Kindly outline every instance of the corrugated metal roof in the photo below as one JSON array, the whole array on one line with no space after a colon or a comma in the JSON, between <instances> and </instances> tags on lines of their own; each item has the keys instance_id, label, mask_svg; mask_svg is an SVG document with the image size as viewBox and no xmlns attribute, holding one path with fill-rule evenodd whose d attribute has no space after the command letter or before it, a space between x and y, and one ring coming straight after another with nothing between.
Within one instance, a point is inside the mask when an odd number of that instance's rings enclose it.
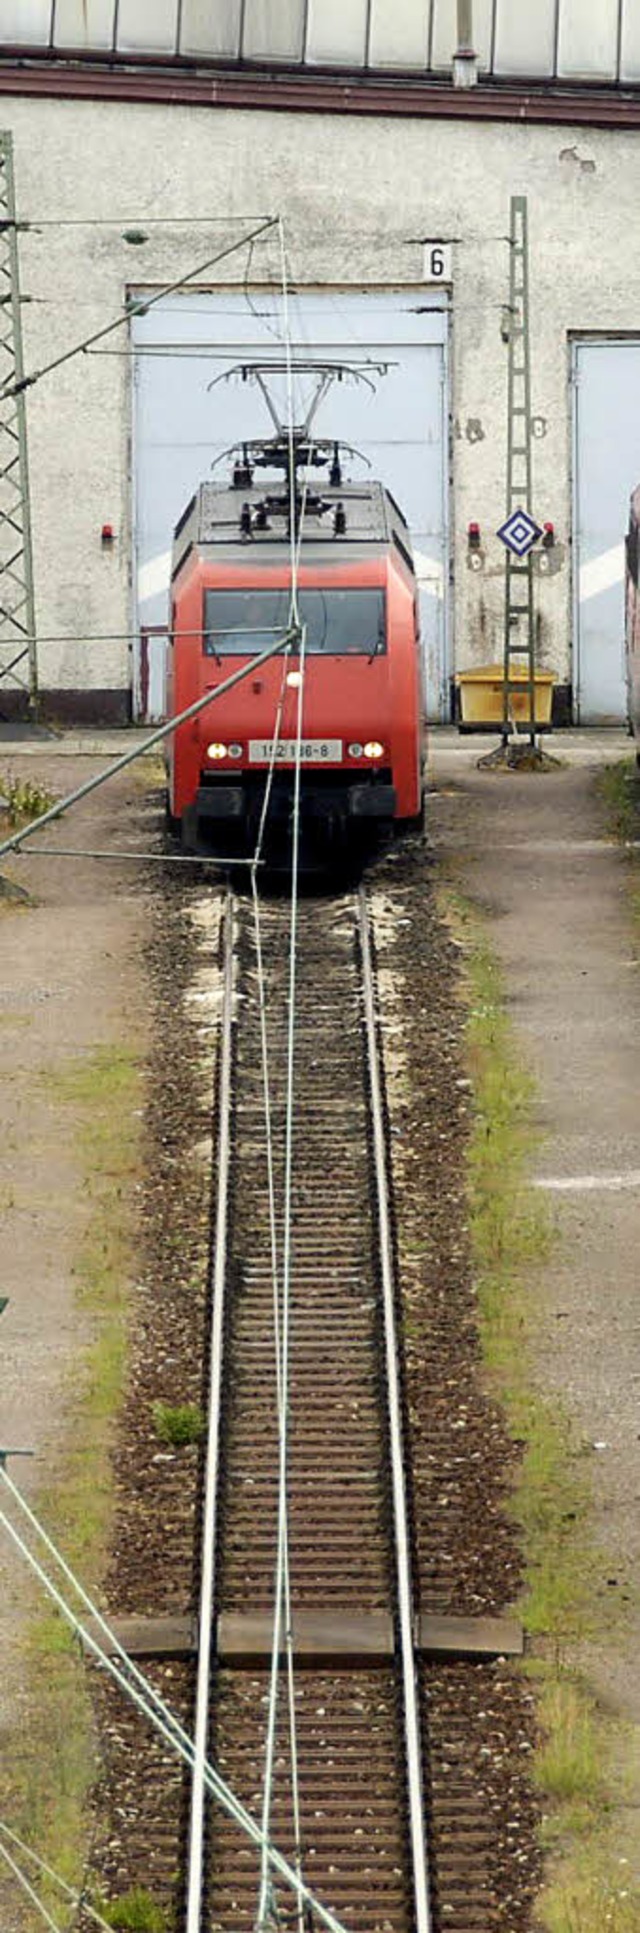
<instances>
[{"instance_id":1,"label":"corrugated metal roof","mask_svg":"<svg viewBox=\"0 0 640 1933\"><path fill-rule=\"evenodd\" d=\"M152 8L147 0L0 0L0 49L64 59L70 54L135 63L257 64L308 72L330 69L366 73L448 76L456 46L456 0L215 0L155 0ZM640 10L636 0L537 0L529 7L515 5L513 0L473 0L473 36L481 74L494 79L627 84L640 83Z\"/></svg>"}]
</instances>

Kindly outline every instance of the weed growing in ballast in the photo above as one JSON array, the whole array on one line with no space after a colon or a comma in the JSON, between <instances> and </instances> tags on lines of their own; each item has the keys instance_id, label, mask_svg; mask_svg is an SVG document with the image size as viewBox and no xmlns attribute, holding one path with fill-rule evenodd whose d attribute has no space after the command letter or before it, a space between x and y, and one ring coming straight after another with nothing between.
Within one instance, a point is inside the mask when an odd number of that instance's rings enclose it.
<instances>
[{"instance_id":1,"label":"weed growing in ballast","mask_svg":"<svg viewBox=\"0 0 640 1933\"><path fill-rule=\"evenodd\" d=\"M204 1434L205 1426L205 1418L200 1408L191 1402L173 1406L159 1400L154 1403L152 1409L153 1422L156 1433L162 1442L176 1448L199 1442Z\"/></svg>"},{"instance_id":2,"label":"weed growing in ballast","mask_svg":"<svg viewBox=\"0 0 640 1933\"><path fill-rule=\"evenodd\" d=\"M0 812L12 828L36 818L50 809L55 802L55 795L47 789L27 780L5 779L0 778Z\"/></svg>"},{"instance_id":3,"label":"weed growing in ballast","mask_svg":"<svg viewBox=\"0 0 640 1933\"><path fill-rule=\"evenodd\" d=\"M166 1933L167 1925L165 1913L145 1888L134 1888L111 1903L100 1900L98 1906L101 1916L116 1933Z\"/></svg>"}]
</instances>

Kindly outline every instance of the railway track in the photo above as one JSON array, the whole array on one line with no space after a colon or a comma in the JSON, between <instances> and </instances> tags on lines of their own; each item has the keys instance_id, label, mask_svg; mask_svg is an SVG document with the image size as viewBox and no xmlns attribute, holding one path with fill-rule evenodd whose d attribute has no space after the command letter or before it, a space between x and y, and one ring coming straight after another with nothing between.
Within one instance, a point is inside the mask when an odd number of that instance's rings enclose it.
<instances>
[{"instance_id":1,"label":"railway track","mask_svg":"<svg viewBox=\"0 0 640 1933\"><path fill-rule=\"evenodd\" d=\"M380 904L384 970L393 962L393 1002L431 1000L415 1040L420 1057L405 1090L419 1109L394 1155L403 1290L393 1280L384 1096L373 1106L381 1069L366 905L354 896L299 904L296 1000L288 1488L302 1870L305 1882L339 1927L372 1933L527 1933L537 1870L526 1767L532 1739L531 1696L501 1655L508 1630L498 1614L513 1592L515 1545L495 1542L502 1467L494 1463L496 1416L477 1389L472 1307L448 1210L459 1181L453 1168L448 1192L432 1177L451 1117L451 1048L441 1051L442 1008L431 1004L439 931L420 888L404 897L400 927L389 929L389 894ZM95 1795L97 1830L92 1867L101 1897L124 1898L133 1883L148 1889L178 1933L231 1933L257 1925L260 1851L205 1795L207 1756L251 1815L261 1821L270 1694L278 1485L272 1253L260 1047L260 992L251 901L228 899L218 943L218 901L200 906L186 1033L178 1015L170 1099L191 1039L199 1043L181 1106L186 1140L164 1147L165 1113L158 1120L163 1169L154 1180L154 1202L170 1181L167 1227L173 1244L193 1239L193 1199L182 1210L179 1180L191 1158L194 1102L200 1134L210 1107L201 1072L210 1066L215 1012L219 1016L217 1150L211 1266L210 1421L198 1556L204 1582L196 1645L189 1578L193 1495L177 1483L178 1460L158 1457L143 1436L135 1480L144 1484L142 1516L134 1489L117 1534L109 1600L156 1684L196 1741L195 1777L181 1769L165 1746L142 1735L137 1714L100 1681L95 1688L105 1765ZM277 1247L282 1264L290 907L273 901L260 912L269 1044ZM285 1671L281 1670L270 1838L293 1866L293 1789ZM197 1396L203 1337L185 1325L181 1268L166 1319L180 1325L178 1382ZM276 1874L261 1924L299 1927L295 1891ZM407 1420L402 1375L390 1394L388 1371L399 1363L391 1327L397 1303L408 1329ZM407 1161L428 1121L432 1152L422 1187L404 1192ZM443 1275L415 1260L416 1236L440 1228ZM144 1407L156 1397L159 1358L142 1355ZM171 988L185 921L179 897L168 961ZM159 1253L150 1277L146 1334L154 1339ZM132 1385L130 1418L138 1420L140 1371ZM390 1088L391 1125L407 1118ZM320 1933L321 1915L314 1911L302 1931ZM398 1540L398 1464L404 1532ZM420 1340L420 1389L416 1388L416 1335Z\"/></svg>"},{"instance_id":2,"label":"railway track","mask_svg":"<svg viewBox=\"0 0 640 1933\"><path fill-rule=\"evenodd\" d=\"M295 1181L291 1235L292 1291L289 1426L289 1534L302 1863L305 1882L346 1926L368 1933L484 1933L503 1922L490 1876L495 1826L482 1802L482 1732L469 1740L469 1708L482 1706L478 1665L442 1664L432 1673L418 1656L418 1589L410 1531L382 1089L367 908L363 896L299 905L295 1081ZM274 1344L273 1274L260 1043L260 992L251 903L229 899L225 927L225 971L210 1432L206 1497L196 1739L256 1817L260 1812L269 1693L278 1510L278 1412ZM229 1819L207 1813L197 1772L191 1798L187 1933L237 1933L256 1922L260 1858ZM263 968L267 995L277 1245L282 1254L290 910L274 903L261 911ZM285 1688L279 1701L271 1830L275 1844L293 1863L291 1754ZM285 1924L295 1921L295 1897L278 1883L269 1908Z\"/></svg>"},{"instance_id":3,"label":"railway track","mask_svg":"<svg viewBox=\"0 0 640 1933\"><path fill-rule=\"evenodd\" d=\"M397 1602L395 1530L406 1543L401 1448L395 1443L400 1493L390 1509L389 1421L382 1400L385 1356L395 1372L393 1337L386 1342L374 1190L363 1007L363 941L369 974L367 920L347 902L300 905L296 1014L295 1189L291 1244L292 1284L289 1478L292 1619L304 1632L311 1669L296 1673L296 1726L299 1744L304 1872L310 1886L356 1927L429 1927L413 1652L409 1648L405 1687L390 1654L390 1612ZM214 1375L211 1452L218 1494L215 1602L222 1656L225 1626L254 1659L253 1671L219 1667L214 1684L209 1747L231 1784L258 1800L268 1684L268 1634L273 1614L278 1502L278 1415L274 1347L272 1244L268 1200L260 1039L260 991L250 906L237 901L227 912L227 993L232 998L231 925L235 925L238 963L233 1084L222 1078L229 1109L229 1219L218 1210L217 1285L227 1282L228 1308L216 1307L226 1360L220 1387ZM290 910L277 904L261 914L268 1020L277 1240L282 1249ZM256 1917L256 1858L225 1822L211 1831L200 1912L200 1878L193 1868L189 1924L232 1929ZM273 1835L291 1856L291 1771L284 1699L276 1753ZM411 1635L407 1550L402 1552L402 1617ZM387 1662L362 1670L372 1638ZM339 1668L318 1671L329 1645ZM219 1129L227 1193L224 1117ZM211 1355L218 1370L219 1336ZM413 1807L406 1764L414 1782Z\"/></svg>"}]
</instances>

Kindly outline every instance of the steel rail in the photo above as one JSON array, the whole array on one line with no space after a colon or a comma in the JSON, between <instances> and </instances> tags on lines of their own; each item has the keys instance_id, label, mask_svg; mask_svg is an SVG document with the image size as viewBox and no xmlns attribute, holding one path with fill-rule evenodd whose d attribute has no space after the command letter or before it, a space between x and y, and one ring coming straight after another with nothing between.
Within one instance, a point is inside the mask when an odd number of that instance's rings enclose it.
<instances>
[{"instance_id":1,"label":"steel rail","mask_svg":"<svg viewBox=\"0 0 640 1933\"><path fill-rule=\"evenodd\" d=\"M424 1808L424 1794L414 1639L414 1613L412 1575L398 1361L398 1346L395 1313L395 1277L388 1188L383 1107L376 1022L373 967L365 890L360 886L356 898L361 953L364 1009L371 1111L383 1303L394 1535L408 1799L416 1933L430 1933L432 1928Z\"/></svg>"},{"instance_id":2,"label":"steel rail","mask_svg":"<svg viewBox=\"0 0 640 1933\"><path fill-rule=\"evenodd\" d=\"M189 1832L186 1933L200 1933L203 1879L204 1815L214 1599L214 1579L219 1493L222 1379L231 1139L230 1134L233 1010L233 944L234 930L233 895L227 892L224 919L223 999L220 1050L215 1242L211 1276L212 1310L209 1362L208 1428L204 1495L194 1753Z\"/></svg>"}]
</instances>

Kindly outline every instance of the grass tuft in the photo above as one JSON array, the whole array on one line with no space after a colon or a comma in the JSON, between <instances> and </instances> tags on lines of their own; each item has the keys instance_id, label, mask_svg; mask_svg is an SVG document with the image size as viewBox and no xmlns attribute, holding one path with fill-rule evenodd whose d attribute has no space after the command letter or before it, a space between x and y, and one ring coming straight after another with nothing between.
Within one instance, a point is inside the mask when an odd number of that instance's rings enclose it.
<instances>
[{"instance_id":1,"label":"grass tuft","mask_svg":"<svg viewBox=\"0 0 640 1933\"><path fill-rule=\"evenodd\" d=\"M596 1733L594 1706L579 1683L561 1675L549 1681L543 1690L539 1705L539 1717L545 1740L537 1753L535 1767L537 1783L546 1796L564 1801L581 1801L594 1806L602 1802L601 1758Z\"/></svg>"},{"instance_id":2,"label":"grass tuft","mask_svg":"<svg viewBox=\"0 0 640 1933\"><path fill-rule=\"evenodd\" d=\"M9 824L13 828L38 817L47 811L54 804L56 795L30 780L0 779L0 795L5 808Z\"/></svg>"},{"instance_id":3,"label":"grass tuft","mask_svg":"<svg viewBox=\"0 0 640 1933\"><path fill-rule=\"evenodd\" d=\"M640 1899L635 1889L629 1891L624 1884L624 1880L616 1875L601 1877L587 1875L583 1878L560 1880L554 1884L543 1898L542 1905L543 1924L550 1933L640 1933Z\"/></svg>"},{"instance_id":4,"label":"grass tuft","mask_svg":"<svg viewBox=\"0 0 640 1933\"><path fill-rule=\"evenodd\" d=\"M167 1925L166 1914L145 1888L134 1888L115 1901L107 1902L101 1899L98 1908L104 1920L119 1933L166 1933Z\"/></svg>"},{"instance_id":5,"label":"grass tuft","mask_svg":"<svg viewBox=\"0 0 640 1933\"><path fill-rule=\"evenodd\" d=\"M189 1402L176 1406L172 1406L158 1399L152 1406L153 1423L157 1435L163 1443L176 1447L182 1447L199 1442L203 1437L206 1425L203 1413L199 1406Z\"/></svg>"}]
</instances>

